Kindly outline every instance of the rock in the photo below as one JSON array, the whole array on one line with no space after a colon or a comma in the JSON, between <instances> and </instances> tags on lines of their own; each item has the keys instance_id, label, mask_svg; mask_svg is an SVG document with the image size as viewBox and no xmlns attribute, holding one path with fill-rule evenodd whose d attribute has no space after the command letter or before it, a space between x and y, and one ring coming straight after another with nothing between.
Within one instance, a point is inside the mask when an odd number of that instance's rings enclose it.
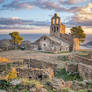
<instances>
[{"instance_id":1,"label":"rock","mask_svg":"<svg viewBox=\"0 0 92 92\"><path fill-rule=\"evenodd\" d=\"M41 88L40 87L39 92L48 92L47 89L43 88Z\"/></svg>"},{"instance_id":2,"label":"rock","mask_svg":"<svg viewBox=\"0 0 92 92\"><path fill-rule=\"evenodd\" d=\"M23 41L21 45L21 47L23 47L28 50L31 49L31 42L27 40L25 41Z\"/></svg>"},{"instance_id":3,"label":"rock","mask_svg":"<svg viewBox=\"0 0 92 92\"><path fill-rule=\"evenodd\" d=\"M0 92L8 92L5 90L1 90L0 88Z\"/></svg>"},{"instance_id":4,"label":"rock","mask_svg":"<svg viewBox=\"0 0 92 92\"><path fill-rule=\"evenodd\" d=\"M30 92L36 92L36 88L32 88L31 87Z\"/></svg>"},{"instance_id":5,"label":"rock","mask_svg":"<svg viewBox=\"0 0 92 92\"><path fill-rule=\"evenodd\" d=\"M18 79L16 80L12 80L10 83L15 86L16 85L21 84L22 81Z\"/></svg>"},{"instance_id":6,"label":"rock","mask_svg":"<svg viewBox=\"0 0 92 92\"><path fill-rule=\"evenodd\" d=\"M4 50L0 49L0 53L1 52Z\"/></svg>"},{"instance_id":7,"label":"rock","mask_svg":"<svg viewBox=\"0 0 92 92\"><path fill-rule=\"evenodd\" d=\"M9 49L11 45L10 40L6 39L2 39L4 40L0 40L0 49L4 50L8 50Z\"/></svg>"},{"instance_id":8,"label":"rock","mask_svg":"<svg viewBox=\"0 0 92 92\"><path fill-rule=\"evenodd\" d=\"M53 82L47 82L47 84L45 85L47 85L52 89L56 89L57 91L64 87L65 87L65 83L64 80L60 79L55 79L55 78L51 81Z\"/></svg>"}]
</instances>

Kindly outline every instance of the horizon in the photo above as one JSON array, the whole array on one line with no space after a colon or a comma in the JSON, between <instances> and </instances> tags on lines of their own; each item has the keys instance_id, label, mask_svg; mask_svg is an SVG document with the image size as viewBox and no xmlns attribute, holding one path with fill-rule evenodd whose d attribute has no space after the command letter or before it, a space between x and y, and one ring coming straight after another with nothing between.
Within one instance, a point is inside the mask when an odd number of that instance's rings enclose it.
<instances>
[{"instance_id":1,"label":"horizon","mask_svg":"<svg viewBox=\"0 0 92 92\"><path fill-rule=\"evenodd\" d=\"M10 0L4 1L6 0L0 0L0 30L0 34L4 34L16 31L22 33L22 34L35 33L49 33L50 29L50 25L51 17L55 14L53 13L58 13L58 14L61 18L61 22L66 25L67 29L66 28L66 33L69 33L70 30L69 29L74 26L82 26L86 34L92 34L92 1L90 0L49 0L30 0L32 1L26 0Z\"/></svg>"}]
</instances>

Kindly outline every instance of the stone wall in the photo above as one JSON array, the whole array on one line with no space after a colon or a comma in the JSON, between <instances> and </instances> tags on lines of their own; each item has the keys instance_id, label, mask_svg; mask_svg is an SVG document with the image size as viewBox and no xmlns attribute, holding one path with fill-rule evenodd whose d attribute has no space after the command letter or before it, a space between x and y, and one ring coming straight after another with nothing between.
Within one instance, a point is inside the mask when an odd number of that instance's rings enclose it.
<instances>
[{"instance_id":1,"label":"stone wall","mask_svg":"<svg viewBox=\"0 0 92 92\"><path fill-rule=\"evenodd\" d=\"M92 59L89 59L85 57L77 55L78 54L73 54L69 56L68 55L68 59L73 60L77 63L81 63L89 65L92 65Z\"/></svg>"},{"instance_id":2,"label":"stone wall","mask_svg":"<svg viewBox=\"0 0 92 92\"><path fill-rule=\"evenodd\" d=\"M92 81L92 67L89 65L84 64L80 63L76 64L72 63L69 64L68 62L66 65L65 63L65 68L67 72L72 73L79 73L80 75L81 77L82 75L83 80L85 80Z\"/></svg>"},{"instance_id":3,"label":"stone wall","mask_svg":"<svg viewBox=\"0 0 92 92\"><path fill-rule=\"evenodd\" d=\"M52 79L54 76L54 74L53 69L48 69L50 68L45 69L33 68L29 69L25 68L20 69L22 68L17 68L18 76L19 77L32 79L41 80L48 78Z\"/></svg>"},{"instance_id":4,"label":"stone wall","mask_svg":"<svg viewBox=\"0 0 92 92\"><path fill-rule=\"evenodd\" d=\"M24 66L29 68L30 70L31 66L33 68L37 68L42 69L51 68L55 71L57 68L57 64L53 64L51 63L38 60L34 59L24 59Z\"/></svg>"},{"instance_id":5,"label":"stone wall","mask_svg":"<svg viewBox=\"0 0 92 92\"><path fill-rule=\"evenodd\" d=\"M65 63L65 68L66 72L78 72L78 64L72 63Z\"/></svg>"},{"instance_id":6,"label":"stone wall","mask_svg":"<svg viewBox=\"0 0 92 92\"><path fill-rule=\"evenodd\" d=\"M84 80L92 81L92 66L91 66L84 64L78 64L78 70L79 74L83 77Z\"/></svg>"},{"instance_id":7,"label":"stone wall","mask_svg":"<svg viewBox=\"0 0 92 92\"><path fill-rule=\"evenodd\" d=\"M52 79L54 76L54 71L56 70L57 66L57 64L53 64L38 60L34 59L24 59L23 68L17 68L19 78L20 77L22 77L34 79L38 79L42 80L46 78L48 78Z\"/></svg>"}]
</instances>

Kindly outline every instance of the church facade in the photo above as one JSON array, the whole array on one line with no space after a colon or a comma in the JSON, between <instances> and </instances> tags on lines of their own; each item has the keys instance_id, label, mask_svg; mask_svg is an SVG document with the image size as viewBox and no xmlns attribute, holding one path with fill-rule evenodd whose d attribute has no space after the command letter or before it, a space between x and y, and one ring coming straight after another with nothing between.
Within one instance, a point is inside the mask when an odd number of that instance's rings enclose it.
<instances>
[{"instance_id":1,"label":"church facade","mask_svg":"<svg viewBox=\"0 0 92 92\"><path fill-rule=\"evenodd\" d=\"M79 42L78 38L73 38L70 34L66 34L65 30L66 32L66 26L65 25L61 23L61 19L57 14L53 14L55 15L51 18L50 33L51 34L47 35L41 37L33 43L33 49L37 50L48 51L60 52L67 51L79 50Z\"/></svg>"}]
</instances>

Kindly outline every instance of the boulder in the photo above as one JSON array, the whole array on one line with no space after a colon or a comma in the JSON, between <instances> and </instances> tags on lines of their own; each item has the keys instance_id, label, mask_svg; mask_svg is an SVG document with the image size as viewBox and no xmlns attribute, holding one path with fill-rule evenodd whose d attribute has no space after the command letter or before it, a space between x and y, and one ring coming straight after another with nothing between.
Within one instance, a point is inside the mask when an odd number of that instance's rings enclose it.
<instances>
[{"instance_id":1,"label":"boulder","mask_svg":"<svg viewBox=\"0 0 92 92\"><path fill-rule=\"evenodd\" d=\"M30 92L36 92L36 88L32 88L31 87Z\"/></svg>"},{"instance_id":2,"label":"boulder","mask_svg":"<svg viewBox=\"0 0 92 92\"><path fill-rule=\"evenodd\" d=\"M51 81L53 82L47 82L47 84L45 85L47 85L52 89L56 89L57 91L60 90L60 89L65 87L65 83L64 80L60 79L57 79L55 78Z\"/></svg>"},{"instance_id":3,"label":"boulder","mask_svg":"<svg viewBox=\"0 0 92 92\"><path fill-rule=\"evenodd\" d=\"M1 90L0 88L0 92L8 92L5 90Z\"/></svg>"},{"instance_id":4,"label":"boulder","mask_svg":"<svg viewBox=\"0 0 92 92\"><path fill-rule=\"evenodd\" d=\"M14 86L21 84L23 82L19 79L14 79L16 80L12 80L10 83Z\"/></svg>"},{"instance_id":5,"label":"boulder","mask_svg":"<svg viewBox=\"0 0 92 92\"><path fill-rule=\"evenodd\" d=\"M39 92L48 92L47 89L43 88L41 88L40 87Z\"/></svg>"}]
</instances>

